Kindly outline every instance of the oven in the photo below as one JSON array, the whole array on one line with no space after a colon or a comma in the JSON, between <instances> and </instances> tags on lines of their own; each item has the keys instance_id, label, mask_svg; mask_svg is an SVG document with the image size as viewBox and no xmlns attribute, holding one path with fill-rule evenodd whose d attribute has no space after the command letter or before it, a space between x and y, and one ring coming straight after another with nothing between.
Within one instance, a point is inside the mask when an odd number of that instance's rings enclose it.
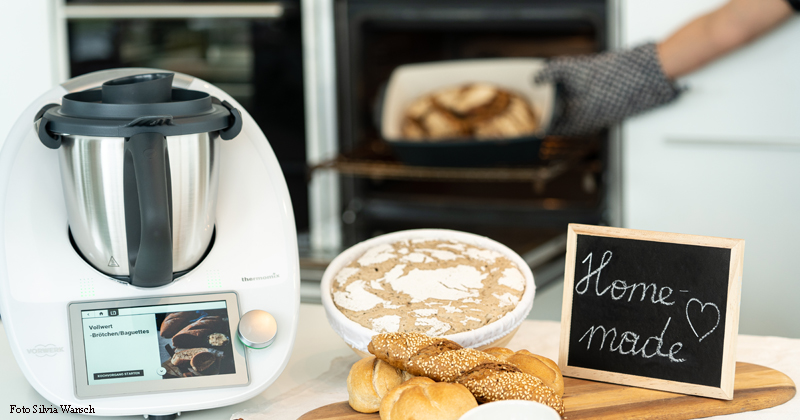
<instances>
[{"instance_id":1,"label":"oven","mask_svg":"<svg viewBox=\"0 0 800 420\"><path fill-rule=\"evenodd\" d=\"M508 57L547 57L603 51L613 44L614 8L605 1L547 0L516 1L327 0L245 1L228 4L204 0L182 1L66 0L61 9L69 42L66 59L71 76L107 68L132 66L165 68L203 78L225 89L251 113L267 136L282 166L292 198L301 252L302 294L305 301L318 300L318 281L328 262L346 247L375 235L403 229L432 227L456 229L488 236L512 247L533 267L539 286L560 276L567 223L613 224L615 147L613 132L589 138L546 138L536 163L516 166L462 167L421 167L402 164L380 137L376 115L384 87L394 69L405 64L464 59Z\"/></svg>"},{"instance_id":2,"label":"oven","mask_svg":"<svg viewBox=\"0 0 800 420\"><path fill-rule=\"evenodd\" d=\"M317 216L317 233L328 232L317 244L342 249L379 234L411 228L448 228L480 234L504 243L522 255L535 271L538 286L561 277L567 223L605 224L609 222L610 178L612 135L607 132L597 136L577 138L546 137L534 163L510 166L453 167L413 166L400 162L388 143L381 138L378 119L383 90L394 69L405 64L466 59L555 56L598 52L609 48L612 16L605 1L498 1L336 0L330 2L313 2L317 27L305 35L320 47L329 41L335 53L330 58L322 54L308 61L319 74L333 76L335 93L330 96L327 127L336 134L318 137L318 154L310 159L312 174L312 212L315 201L337 209L337 213ZM332 24L329 29L321 21L326 14ZM312 213L312 241L316 230Z\"/></svg>"}]
</instances>

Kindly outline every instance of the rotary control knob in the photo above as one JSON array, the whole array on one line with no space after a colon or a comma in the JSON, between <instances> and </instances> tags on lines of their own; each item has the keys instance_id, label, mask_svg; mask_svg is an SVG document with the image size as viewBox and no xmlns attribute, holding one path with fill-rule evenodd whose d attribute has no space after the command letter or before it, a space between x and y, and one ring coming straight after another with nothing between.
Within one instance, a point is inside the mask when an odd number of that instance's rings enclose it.
<instances>
[{"instance_id":1,"label":"rotary control knob","mask_svg":"<svg viewBox=\"0 0 800 420\"><path fill-rule=\"evenodd\" d=\"M255 349L262 349L271 345L275 338L277 331L277 324L273 316L268 312L261 310L251 310L243 315L239 321L238 330L238 338L245 346Z\"/></svg>"}]
</instances>

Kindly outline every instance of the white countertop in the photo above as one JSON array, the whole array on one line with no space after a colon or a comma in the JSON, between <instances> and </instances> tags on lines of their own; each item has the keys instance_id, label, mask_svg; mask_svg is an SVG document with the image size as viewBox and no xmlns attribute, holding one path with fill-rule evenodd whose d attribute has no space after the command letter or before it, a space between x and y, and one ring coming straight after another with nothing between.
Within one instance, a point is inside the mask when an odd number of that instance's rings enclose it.
<instances>
[{"instance_id":1,"label":"white countertop","mask_svg":"<svg viewBox=\"0 0 800 420\"><path fill-rule=\"evenodd\" d=\"M304 413L318 407L347 399L345 380L350 365L359 359L330 328L321 305L301 304L299 328L292 356L285 370L275 383L257 397L236 405L209 410L182 413L181 420L229 419L244 418L244 420L281 419L293 420ZM758 364L776 369L790 376L796 383L800 382L800 340L775 337L764 337L741 335L738 342L737 360ZM0 417L24 419L25 415L7 415L10 404L30 406L37 404L50 405L26 381L15 361L8 345L4 330L1 323L0 328L3 332L0 341ZM557 358L559 331L559 323L551 321L525 321L519 331L507 346L512 349L526 349L553 359ZM784 405L760 411L719 417L720 419L743 420L800 418L800 398L796 397ZM88 418L77 414L59 414L59 419ZM135 419L141 416L113 417L91 417L101 419Z\"/></svg>"},{"instance_id":2,"label":"white countertop","mask_svg":"<svg viewBox=\"0 0 800 420\"><path fill-rule=\"evenodd\" d=\"M180 420L212 420L229 419L234 412L251 409L263 405L263 401L268 401L317 377L329 369L331 360L343 356L350 356L354 354L333 331L328 324L321 305L301 304L300 311L299 326L292 356L285 370L273 384L257 397L235 405L215 409L181 413ZM42 397L28 384L16 362L9 346L4 327L0 324L0 418L17 419L23 420L32 416L23 414L13 415L9 414L11 404L30 407L36 404L44 404L49 408L50 403ZM72 419L142 419L142 416L125 416L119 417L93 416L89 417L78 414L59 414L57 418L65 420Z\"/></svg>"}]
</instances>

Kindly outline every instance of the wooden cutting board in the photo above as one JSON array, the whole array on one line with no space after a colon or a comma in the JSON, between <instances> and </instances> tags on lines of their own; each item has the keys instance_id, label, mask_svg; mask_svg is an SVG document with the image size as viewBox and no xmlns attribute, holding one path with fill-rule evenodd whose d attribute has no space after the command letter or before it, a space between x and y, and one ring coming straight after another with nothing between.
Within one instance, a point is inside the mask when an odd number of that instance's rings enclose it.
<instances>
[{"instance_id":1,"label":"wooden cutting board","mask_svg":"<svg viewBox=\"0 0 800 420\"><path fill-rule=\"evenodd\" d=\"M758 410L776 406L791 400L796 392L795 383L783 373L766 367L737 361L735 380L734 399L729 401L706 398L570 378L565 378L565 393L564 397L565 415L569 420L592 419L618 419L623 418L684 420ZM379 420L379 414L365 414L354 411L346 401L321 407L303 415L297 420Z\"/></svg>"}]
</instances>

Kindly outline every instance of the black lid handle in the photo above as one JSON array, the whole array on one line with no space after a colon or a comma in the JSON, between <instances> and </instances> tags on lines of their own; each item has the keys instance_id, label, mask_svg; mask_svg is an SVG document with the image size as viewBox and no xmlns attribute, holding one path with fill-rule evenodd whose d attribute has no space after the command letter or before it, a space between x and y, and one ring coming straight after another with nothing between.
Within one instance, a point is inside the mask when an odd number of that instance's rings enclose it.
<instances>
[{"instance_id":1,"label":"black lid handle","mask_svg":"<svg viewBox=\"0 0 800 420\"><path fill-rule=\"evenodd\" d=\"M230 121L228 128L219 131L220 137L224 140L230 140L236 137L241 131L243 123L241 113L227 101L223 101L222 104L230 113L229 121Z\"/></svg>"},{"instance_id":2,"label":"black lid handle","mask_svg":"<svg viewBox=\"0 0 800 420\"><path fill-rule=\"evenodd\" d=\"M58 149L60 146L62 141L61 136L50 131L48 127L49 120L44 116L49 109L60 105L51 103L44 106L39 110L34 118L34 124L37 130L37 134L41 142L47 147L53 149Z\"/></svg>"},{"instance_id":3,"label":"black lid handle","mask_svg":"<svg viewBox=\"0 0 800 420\"><path fill-rule=\"evenodd\" d=\"M101 90L102 92L102 102L108 104L147 104L169 102L172 98L172 85L174 73L151 73L131 76L115 79L103 83Z\"/></svg>"}]
</instances>

